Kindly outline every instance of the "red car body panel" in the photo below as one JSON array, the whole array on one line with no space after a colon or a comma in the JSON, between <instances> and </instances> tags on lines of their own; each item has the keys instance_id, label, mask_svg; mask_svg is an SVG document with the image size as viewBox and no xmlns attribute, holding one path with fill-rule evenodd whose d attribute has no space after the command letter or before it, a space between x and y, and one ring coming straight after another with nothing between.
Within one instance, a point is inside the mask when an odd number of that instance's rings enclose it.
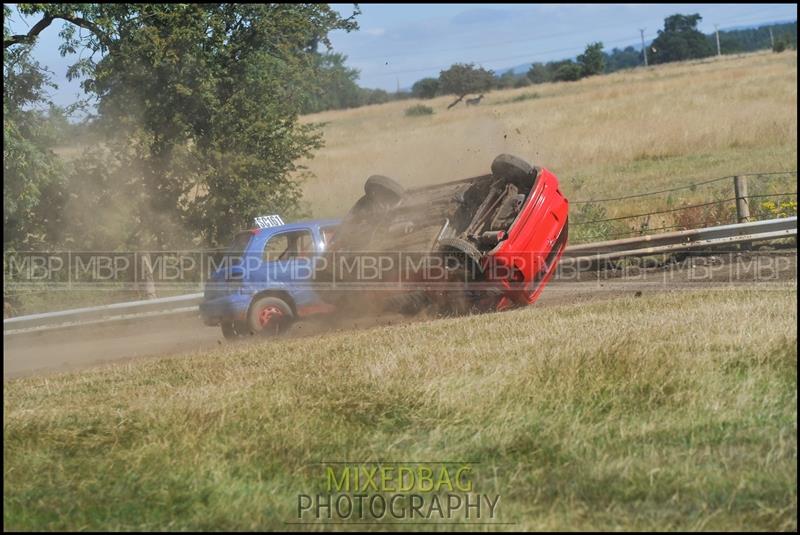
<instances>
[{"instance_id":1,"label":"red car body panel","mask_svg":"<svg viewBox=\"0 0 800 535\"><path fill-rule=\"evenodd\" d=\"M566 232L569 206L566 198L560 190L557 177L547 169L542 168L533 191L529 195L524 206L508 233L508 237L487 254L487 268L493 264L496 272L502 271L498 267L513 267L513 271L519 274L515 281L504 276L497 281L504 285L507 299L498 305L499 309L507 308L510 300L519 304L533 304L553 274L566 246L566 235L559 243L559 238L562 232Z\"/></svg>"}]
</instances>

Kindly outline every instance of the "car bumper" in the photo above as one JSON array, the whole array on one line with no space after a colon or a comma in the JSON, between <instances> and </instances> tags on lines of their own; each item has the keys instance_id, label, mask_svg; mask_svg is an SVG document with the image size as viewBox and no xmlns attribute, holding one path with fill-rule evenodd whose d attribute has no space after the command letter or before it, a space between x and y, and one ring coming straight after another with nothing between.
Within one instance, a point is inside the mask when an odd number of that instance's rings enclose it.
<instances>
[{"instance_id":1,"label":"car bumper","mask_svg":"<svg viewBox=\"0 0 800 535\"><path fill-rule=\"evenodd\" d=\"M218 325L222 322L245 320L251 297L250 295L232 294L224 296L202 302L199 306L199 311L204 323L209 326L213 326Z\"/></svg>"}]
</instances>

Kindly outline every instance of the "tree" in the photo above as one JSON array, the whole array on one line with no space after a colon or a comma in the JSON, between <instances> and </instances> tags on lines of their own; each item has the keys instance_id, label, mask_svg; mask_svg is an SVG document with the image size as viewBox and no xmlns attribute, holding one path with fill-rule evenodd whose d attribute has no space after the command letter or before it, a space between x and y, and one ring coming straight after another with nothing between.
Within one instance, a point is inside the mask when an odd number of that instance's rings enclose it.
<instances>
[{"instance_id":1,"label":"tree","mask_svg":"<svg viewBox=\"0 0 800 535\"><path fill-rule=\"evenodd\" d=\"M454 64L449 69L440 72L439 80L440 82L440 89L443 94L449 94L457 96L456 100L448 106L449 110L469 94L485 92L492 88L495 82L494 75L492 71L481 68L476 68L474 64Z\"/></svg>"},{"instance_id":2,"label":"tree","mask_svg":"<svg viewBox=\"0 0 800 535\"><path fill-rule=\"evenodd\" d=\"M603 46L602 42L595 42L587 45L584 54L579 55L577 58L577 62L581 65L582 71L582 77L591 76L603 73L605 66L605 58L603 52Z\"/></svg>"},{"instance_id":3,"label":"tree","mask_svg":"<svg viewBox=\"0 0 800 535\"><path fill-rule=\"evenodd\" d=\"M756 28L738 29L719 32L721 48L722 53L739 53L771 48L775 44L784 41L787 46L796 47L797 37L797 22L766 25ZM709 34L706 39L715 47L716 43L714 34Z\"/></svg>"},{"instance_id":4,"label":"tree","mask_svg":"<svg viewBox=\"0 0 800 535\"><path fill-rule=\"evenodd\" d=\"M359 70L345 66L347 56L337 53L328 53L326 54L317 54L317 61L316 74L317 82L308 95L308 102L303 106L302 113L311 113L333 109L344 109L357 107L362 105L360 89L356 82L360 74Z\"/></svg>"},{"instance_id":5,"label":"tree","mask_svg":"<svg viewBox=\"0 0 800 535\"><path fill-rule=\"evenodd\" d=\"M649 57L650 62L654 64L707 57L714 54L715 50L704 34L697 30L697 25L702 18L699 14L687 15L676 14L666 17L663 30L659 30L656 39L652 42Z\"/></svg>"},{"instance_id":6,"label":"tree","mask_svg":"<svg viewBox=\"0 0 800 535\"><path fill-rule=\"evenodd\" d=\"M358 27L352 17L344 18L324 4L18 4L20 12L41 17L26 36L4 36L5 49L28 41L54 20L63 20L61 53L85 49L88 53L68 70L71 77L81 77L84 90L97 99L98 127L105 133L105 145L110 151L108 176L124 180L124 203L129 209L129 228L137 230L136 244L162 247L176 242L175 228L181 228L213 245L227 240L234 231L250 223L255 215L278 212L290 217L299 212L300 186L295 178L305 173L295 162L322 145L316 126L298 124L298 113L318 85L316 52L320 44L329 47L328 32L338 29L350 31Z\"/></svg>"},{"instance_id":7,"label":"tree","mask_svg":"<svg viewBox=\"0 0 800 535\"><path fill-rule=\"evenodd\" d=\"M411 92L414 98L429 99L434 98L437 94L439 90L439 80L435 78L423 78L413 84Z\"/></svg>"},{"instance_id":8,"label":"tree","mask_svg":"<svg viewBox=\"0 0 800 535\"><path fill-rule=\"evenodd\" d=\"M517 76L511 71L507 71L496 80L496 87L499 89L506 89L513 88L516 82Z\"/></svg>"},{"instance_id":9,"label":"tree","mask_svg":"<svg viewBox=\"0 0 800 535\"><path fill-rule=\"evenodd\" d=\"M3 99L3 218L4 248L33 247L45 239L47 215L41 213L43 192L61 179L63 171L62 163L53 151L57 141L57 132L51 117L61 112L52 106L47 95L47 89L55 86L48 71L30 57L30 45L20 45L12 49L4 48ZM4 42L12 38L8 27L4 23ZM8 20L10 9L4 5L4 20Z\"/></svg>"},{"instance_id":10,"label":"tree","mask_svg":"<svg viewBox=\"0 0 800 535\"><path fill-rule=\"evenodd\" d=\"M380 104L388 102L392 99L391 98L388 92L384 90L380 89L362 89L362 95L363 103L367 105Z\"/></svg>"},{"instance_id":11,"label":"tree","mask_svg":"<svg viewBox=\"0 0 800 535\"><path fill-rule=\"evenodd\" d=\"M583 76L583 67L580 65L570 60L566 60L559 64L555 71L554 78L555 81L577 81Z\"/></svg>"},{"instance_id":12,"label":"tree","mask_svg":"<svg viewBox=\"0 0 800 535\"><path fill-rule=\"evenodd\" d=\"M533 84L537 84L553 81L553 74L546 64L540 63L533 63L527 73L527 76Z\"/></svg>"},{"instance_id":13,"label":"tree","mask_svg":"<svg viewBox=\"0 0 800 535\"><path fill-rule=\"evenodd\" d=\"M610 54L605 54L605 72L609 73L624 69L634 68L642 64L642 56L641 52L636 50L633 46L629 46L622 50L614 48Z\"/></svg>"}]
</instances>

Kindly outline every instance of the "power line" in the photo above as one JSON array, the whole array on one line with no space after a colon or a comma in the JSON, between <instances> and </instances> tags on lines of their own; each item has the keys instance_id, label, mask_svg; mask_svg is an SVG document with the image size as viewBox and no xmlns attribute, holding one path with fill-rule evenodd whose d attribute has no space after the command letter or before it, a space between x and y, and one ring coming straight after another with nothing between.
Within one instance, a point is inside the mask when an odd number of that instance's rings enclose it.
<instances>
[{"instance_id":1,"label":"power line","mask_svg":"<svg viewBox=\"0 0 800 535\"><path fill-rule=\"evenodd\" d=\"M477 63L479 64L502 61L507 61L515 59L534 58L545 55L563 52L583 52L583 47L574 47L538 52L533 54L529 53L501 58L488 59L472 61L471 63ZM373 74L369 75L374 77L413 73L445 69L451 66L451 64L421 68ZM622 42L626 42L635 41L635 37L626 37L626 38L602 42L612 44Z\"/></svg>"},{"instance_id":2,"label":"power line","mask_svg":"<svg viewBox=\"0 0 800 535\"><path fill-rule=\"evenodd\" d=\"M365 61L375 59L379 59L383 60L388 58L403 57L425 54L428 55L432 53L449 52L493 47L505 45L544 40L551 38L585 34L585 31L571 31L545 35L539 35L531 38L500 41L489 44L472 45L455 48L430 50L432 49L415 51L402 54L386 54L364 57L347 57L352 61ZM618 24L594 27L593 29L623 28Z\"/></svg>"},{"instance_id":3,"label":"power line","mask_svg":"<svg viewBox=\"0 0 800 535\"><path fill-rule=\"evenodd\" d=\"M551 34L541 35L523 39L517 39L502 41L486 44L469 45L457 48L435 49L428 49L406 52L402 54L382 54L380 55L348 57L349 61L366 61L374 59L382 59L403 57L444 52L458 51L494 47L509 44L514 44L542 40L550 38L585 34L585 31L569 31ZM717 22L723 22L732 18L741 18L759 14L775 9L782 6L775 6L770 8L757 10L746 13L735 14L731 17L717 19ZM591 29L605 29L626 28L637 25L652 22L652 19L647 21L631 22L624 25L615 23L603 26L596 26ZM467 36L470 34L463 34L460 36ZM449 33L448 36L453 37Z\"/></svg>"},{"instance_id":4,"label":"power line","mask_svg":"<svg viewBox=\"0 0 800 535\"><path fill-rule=\"evenodd\" d=\"M549 54L564 52L579 52L583 49L575 46L561 49L504 57L472 61L472 63L486 63L538 57ZM410 74L444 69L449 67L451 64L379 73L367 74L366 76L375 77L395 76L399 74ZM477 45L455 49L439 50L438 52L454 50L477 49L498 46L502 44L510 44L520 42L525 42L557 36L570 35L574 33L585 33L583 32L571 32L515 41L506 41L488 45ZM633 42L635 38L626 38L611 40L601 40L605 44L614 44L624 42ZM648 63L647 54L644 44L645 38L644 29L640 29L642 47L646 67ZM405 57L422 53L429 53L438 51L419 51L411 54L399 55L392 55L389 57ZM764 12L765 9L745 15L734 15L734 19ZM364 60L368 58L347 58L353 61ZM751 24L766 24L771 21L753 22ZM385 59L387 55L371 57L377 59ZM603 27L605 28L620 27L619 25ZM724 31L732 27L720 28Z\"/></svg>"},{"instance_id":5,"label":"power line","mask_svg":"<svg viewBox=\"0 0 800 535\"><path fill-rule=\"evenodd\" d=\"M754 15L758 15L766 12L771 11L777 7L784 7L782 6L775 6L768 8L750 12L745 14L735 14L729 17L724 17L720 19L717 19L717 22L729 22L732 20L752 17Z\"/></svg>"}]
</instances>

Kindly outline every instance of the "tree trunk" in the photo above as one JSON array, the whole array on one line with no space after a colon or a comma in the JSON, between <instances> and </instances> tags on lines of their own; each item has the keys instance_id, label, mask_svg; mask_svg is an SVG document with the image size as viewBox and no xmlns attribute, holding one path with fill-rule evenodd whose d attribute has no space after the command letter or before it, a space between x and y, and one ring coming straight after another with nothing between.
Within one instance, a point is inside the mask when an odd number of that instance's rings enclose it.
<instances>
[{"instance_id":1,"label":"tree trunk","mask_svg":"<svg viewBox=\"0 0 800 535\"><path fill-rule=\"evenodd\" d=\"M450 109L460 102L466 95L460 95L455 101L449 105L447 109L449 110Z\"/></svg>"},{"instance_id":2,"label":"tree trunk","mask_svg":"<svg viewBox=\"0 0 800 535\"><path fill-rule=\"evenodd\" d=\"M144 280L144 288L146 299L155 299L157 296L153 275L153 271L150 253L144 253L142 259L142 273Z\"/></svg>"}]
</instances>

